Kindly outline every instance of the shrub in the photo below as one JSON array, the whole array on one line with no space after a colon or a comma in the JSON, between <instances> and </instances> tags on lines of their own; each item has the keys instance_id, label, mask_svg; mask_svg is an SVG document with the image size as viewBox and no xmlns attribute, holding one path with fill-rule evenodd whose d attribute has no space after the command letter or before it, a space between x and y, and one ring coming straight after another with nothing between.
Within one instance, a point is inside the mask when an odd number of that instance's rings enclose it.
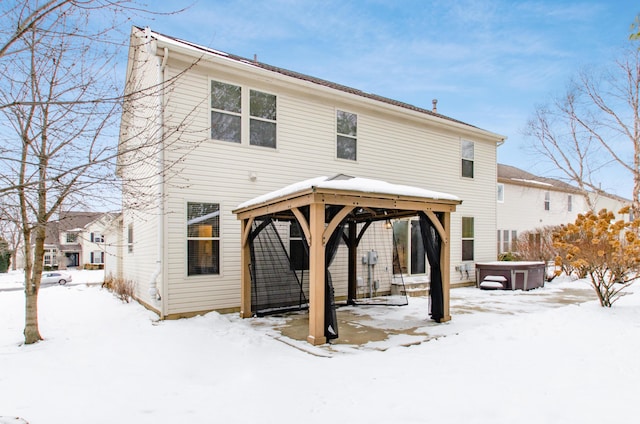
<instances>
[{"instance_id":1,"label":"shrub","mask_svg":"<svg viewBox=\"0 0 640 424\"><path fill-rule=\"evenodd\" d=\"M499 253L498 260L501 261L516 261L520 260L519 256L516 254L512 252L505 252L500 254Z\"/></svg>"},{"instance_id":2,"label":"shrub","mask_svg":"<svg viewBox=\"0 0 640 424\"><path fill-rule=\"evenodd\" d=\"M621 220L616 221L613 213L604 209L597 213L589 212L578 216L575 223L561 226L553 235L554 245L560 250L556 261L560 261L569 269L577 273L579 277L584 278L588 276L602 307L611 307L621 294L620 292L635 280L640 262L640 239L638 232L640 225L640 220L625 223ZM628 213L628 208L623 208L619 213Z\"/></svg>"},{"instance_id":3,"label":"shrub","mask_svg":"<svg viewBox=\"0 0 640 424\"><path fill-rule=\"evenodd\" d=\"M125 303L129 303L135 294L135 283L132 281L114 277L110 274L104 278L105 279L102 285L102 287L110 291L118 298Z\"/></svg>"},{"instance_id":4,"label":"shrub","mask_svg":"<svg viewBox=\"0 0 640 424\"><path fill-rule=\"evenodd\" d=\"M84 264L83 267L84 270L99 270L104 269L104 264Z\"/></svg>"},{"instance_id":5,"label":"shrub","mask_svg":"<svg viewBox=\"0 0 640 424\"><path fill-rule=\"evenodd\" d=\"M553 244L553 232L559 228L551 225L521 233L517 238L516 247L517 254L520 260L531 261L541 261L545 262L552 261L557 255L557 250Z\"/></svg>"}]
</instances>

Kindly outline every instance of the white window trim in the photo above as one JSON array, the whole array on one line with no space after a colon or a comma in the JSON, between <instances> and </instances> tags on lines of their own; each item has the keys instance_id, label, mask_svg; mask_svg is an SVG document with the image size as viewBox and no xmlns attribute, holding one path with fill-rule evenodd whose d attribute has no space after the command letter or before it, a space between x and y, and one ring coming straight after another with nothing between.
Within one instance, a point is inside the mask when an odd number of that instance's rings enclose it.
<instances>
[{"instance_id":1,"label":"white window trim","mask_svg":"<svg viewBox=\"0 0 640 424\"><path fill-rule=\"evenodd\" d=\"M184 267L183 275L185 279L193 280L202 279L218 279L224 277L224 253L223 242L224 238L223 223L223 202L219 200L196 200L190 199L184 202L183 219L184 217L184 225L182 234L184 238L184 257L183 261ZM202 274L188 275L188 240L197 238L188 238L188 226L187 222L188 208L188 203L197 203L218 204L219 208L219 235L217 239L219 242L219 270L218 274ZM236 143L228 143L232 145Z\"/></svg>"},{"instance_id":2,"label":"white window trim","mask_svg":"<svg viewBox=\"0 0 640 424\"><path fill-rule=\"evenodd\" d=\"M544 201L543 208L544 206L544 211L551 211L551 192L549 191L545 191Z\"/></svg>"},{"instance_id":3,"label":"white window trim","mask_svg":"<svg viewBox=\"0 0 640 424\"><path fill-rule=\"evenodd\" d=\"M240 142L225 141L211 138L211 131L209 130L208 138L213 142L228 145L234 145L252 148L263 149L269 151L278 151L280 144L278 118L280 115L280 103L278 100L280 96L277 93L227 80L210 77L208 81L208 124L211 125L211 112L215 111L241 117ZM216 109L211 106L211 82L218 82L236 86L241 88L241 113L232 112ZM276 120L273 121L258 117L252 117L250 113L250 92L251 90L275 96L276 98ZM272 122L276 124L276 144L275 148L250 144L250 124L251 118L265 122Z\"/></svg>"},{"instance_id":4,"label":"white window trim","mask_svg":"<svg viewBox=\"0 0 640 424\"><path fill-rule=\"evenodd\" d=\"M91 251L90 254L90 264L103 265L104 265L105 253L104 251L97 250L95 251ZM100 262L96 262L95 259L96 253L100 254L102 260Z\"/></svg>"},{"instance_id":5,"label":"white window trim","mask_svg":"<svg viewBox=\"0 0 640 424\"><path fill-rule=\"evenodd\" d=\"M476 260L475 251L476 244L475 243L475 233L476 223L475 216L470 216L466 215L461 217L460 225L461 235L461 246L460 253L461 261L466 262L472 262ZM463 247L464 243L462 242L468 240L473 240L473 259L466 259L462 258L464 248ZM464 228L464 221L465 217L473 220L473 237L464 237L463 233L464 233L463 226Z\"/></svg>"},{"instance_id":6,"label":"white window trim","mask_svg":"<svg viewBox=\"0 0 640 424\"><path fill-rule=\"evenodd\" d=\"M129 254L133 254L134 252L135 239L134 228L133 223L129 223L127 226L127 253Z\"/></svg>"},{"instance_id":7,"label":"white window trim","mask_svg":"<svg viewBox=\"0 0 640 424\"><path fill-rule=\"evenodd\" d=\"M475 157L475 142L471 140L461 139L459 144L460 150L460 160L459 162L460 170L459 174L462 179L467 180L474 180L476 176ZM465 160L472 162L473 176L469 177L463 175L463 170L462 161ZM464 157L464 153L463 144L465 143L470 143L473 147L473 158L468 158Z\"/></svg>"},{"instance_id":8,"label":"white window trim","mask_svg":"<svg viewBox=\"0 0 640 424\"><path fill-rule=\"evenodd\" d=\"M334 110L334 156L335 160L343 162L352 163L358 163L360 158L359 139L359 119L361 115L353 111L335 107ZM356 117L356 137L350 135L344 134L338 132L337 123L337 115L339 111L355 115ZM356 156L355 160L344 158L340 158L338 155L338 148L337 137L339 136L354 139L356 144Z\"/></svg>"},{"instance_id":9,"label":"white window trim","mask_svg":"<svg viewBox=\"0 0 640 424\"><path fill-rule=\"evenodd\" d=\"M426 247L424 247L425 253L425 268L424 272L420 273L412 273L412 242L412 234L411 232L413 223L421 224L418 218L406 218L397 220L394 224L401 222L407 222L407 237L405 241L407 248L407 272L401 274L405 277L426 277L430 280L431 277L430 272L430 268L426 251Z\"/></svg>"}]
</instances>

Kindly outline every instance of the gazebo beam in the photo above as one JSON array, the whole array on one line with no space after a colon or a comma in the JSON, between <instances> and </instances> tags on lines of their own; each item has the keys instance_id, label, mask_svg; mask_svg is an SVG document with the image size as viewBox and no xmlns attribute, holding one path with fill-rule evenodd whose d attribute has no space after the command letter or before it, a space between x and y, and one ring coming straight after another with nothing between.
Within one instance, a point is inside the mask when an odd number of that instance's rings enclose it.
<instances>
[{"instance_id":1,"label":"gazebo beam","mask_svg":"<svg viewBox=\"0 0 640 424\"><path fill-rule=\"evenodd\" d=\"M326 343L326 339L324 331L325 312L324 308L325 304L325 246L322 240L325 227L325 205L322 203L312 203L310 206L310 220L309 273L309 334L306 340L313 345L320 345Z\"/></svg>"},{"instance_id":2,"label":"gazebo beam","mask_svg":"<svg viewBox=\"0 0 640 424\"><path fill-rule=\"evenodd\" d=\"M249 235L253 221L253 218L241 220L241 232L242 236L241 253L241 307L240 316L243 318L248 318L252 316L251 303L251 276L249 270L251 260L250 251Z\"/></svg>"},{"instance_id":3,"label":"gazebo beam","mask_svg":"<svg viewBox=\"0 0 640 424\"><path fill-rule=\"evenodd\" d=\"M451 215L450 213L443 213L443 219L442 226L446 235L446 239L443 236L440 256L442 284L443 302L443 315L441 322L451 321L450 308L450 247ZM434 222L440 224L440 221L436 219Z\"/></svg>"},{"instance_id":4,"label":"gazebo beam","mask_svg":"<svg viewBox=\"0 0 640 424\"><path fill-rule=\"evenodd\" d=\"M323 232L323 237L322 241L323 245L326 245L333 233L337 227L344 219L354 208L353 206L345 206L336 214Z\"/></svg>"}]
</instances>

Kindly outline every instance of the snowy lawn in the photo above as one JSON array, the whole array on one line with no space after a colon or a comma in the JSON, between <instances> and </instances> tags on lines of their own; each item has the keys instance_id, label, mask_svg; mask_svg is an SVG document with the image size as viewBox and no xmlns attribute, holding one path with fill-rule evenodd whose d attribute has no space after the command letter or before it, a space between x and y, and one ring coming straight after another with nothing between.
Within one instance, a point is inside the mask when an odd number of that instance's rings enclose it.
<instances>
[{"instance_id":1,"label":"snowy lawn","mask_svg":"<svg viewBox=\"0 0 640 424\"><path fill-rule=\"evenodd\" d=\"M18 422L9 417L22 417L31 424L116 423L316 423L339 422L362 423L637 423L640 416L640 285L634 287L611 309L600 308L595 301L567 306L553 300L556 296L586 293L586 282L559 281L530 292L482 291L471 287L452 291L452 321L439 326L424 322L430 333L441 337L407 347L389 340L382 351L363 347L320 347L325 356L312 355L273 337L283 318L239 320L237 314L223 315L215 313L189 319L158 322L155 315L136 303L124 304L98 285L102 272L76 271L72 285L44 287L40 294L40 329L45 341L31 346L21 345L24 301L22 290L5 290L15 286L15 274L0 274L0 417L0 423ZM389 325L400 319L424 320L425 299L412 299L408 307L375 309L378 320L387 312Z\"/></svg>"}]
</instances>

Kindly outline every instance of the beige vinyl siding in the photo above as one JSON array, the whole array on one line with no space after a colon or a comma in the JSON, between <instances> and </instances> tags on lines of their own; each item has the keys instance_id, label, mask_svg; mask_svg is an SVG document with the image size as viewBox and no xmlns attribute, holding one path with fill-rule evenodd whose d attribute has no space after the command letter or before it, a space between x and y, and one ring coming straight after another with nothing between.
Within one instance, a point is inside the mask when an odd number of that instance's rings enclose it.
<instances>
[{"instance_id":1,"label":"beige vinyl siding","mask_svg":"<svg viewBox=\"0 0 640 424\"><path fill-rule=\"evenodd\" d=\"M122 250L122 271L125 278L134 282L136 297L162 314L162 304L150 298L149 291L151 280L158 270L158 223L159 219L158 172L157 162L160 132L159 97L153 96L142 96L134 101L130 101L124 106L129 112L123 115L127 125L121 138L127 140L120 148L132 151L119 157L119 171L123 179L123 189L125 193L125 200L136 202L135 206L123 205L122 229L125 246ZM137 90L158 84L160 58L148 55L146 48L142 46L134 50L140 63L132 69L131 78L139 83L133 88ZM129 252L126 244L129 224L133 225L133 253ZM161 274L157 281L159 289L162 285Z\"/></svg>"},{"instance_id":2,"label":"beige vinyl siding","mask_svg":"<svg viewBox=\"0 0 640 424\"><path fill-rule=\"evenodd\" d=\"M164 158L169 163L176 163L168 174L165 189L166 198L165 259L166 279L165 314L172 314L239 307L240 297L240 225L231 211L241 202L300 180L324 175L329 176L340 173L421 187L457 195L464 200L452 218L451 251L452 283L460 276L452 270L461 261L461 216L474 216L476 225L475 261L495 259L495 162L496 140L478 139L445 123L434 125L431 121L376 105L351 96L328 94L327 90L285 84L280 80L253 77L249 65L246 72L230 73L220 66L197 65L178 80L168 93L165 117L165 132L172 134L175 127L189 128L184 133L172 135ZM212 79L240 85L244 90L253 89L277 95L277 149L210 140L210 128L209 87ZM186 276L186 204L193 201L219 203L221 211L221 275ZM156 219L148 219L145 224L134 220L136 243L134 255L143 255L137 266L127 268L142 281L154 272ZM336 113L338 109L356 113L358 118L357 162L336 159ZM475 178L471 180L460 178L460 142L462 138L475 142ZM169 56L168 77L176 75L184 65ZM132 217L126 215L123 225L124 232ZM346 287L340 286L338 293L346 295ZM251 172L257 176L255 182L249 179Z\"/></svg>"}]
</instances>

